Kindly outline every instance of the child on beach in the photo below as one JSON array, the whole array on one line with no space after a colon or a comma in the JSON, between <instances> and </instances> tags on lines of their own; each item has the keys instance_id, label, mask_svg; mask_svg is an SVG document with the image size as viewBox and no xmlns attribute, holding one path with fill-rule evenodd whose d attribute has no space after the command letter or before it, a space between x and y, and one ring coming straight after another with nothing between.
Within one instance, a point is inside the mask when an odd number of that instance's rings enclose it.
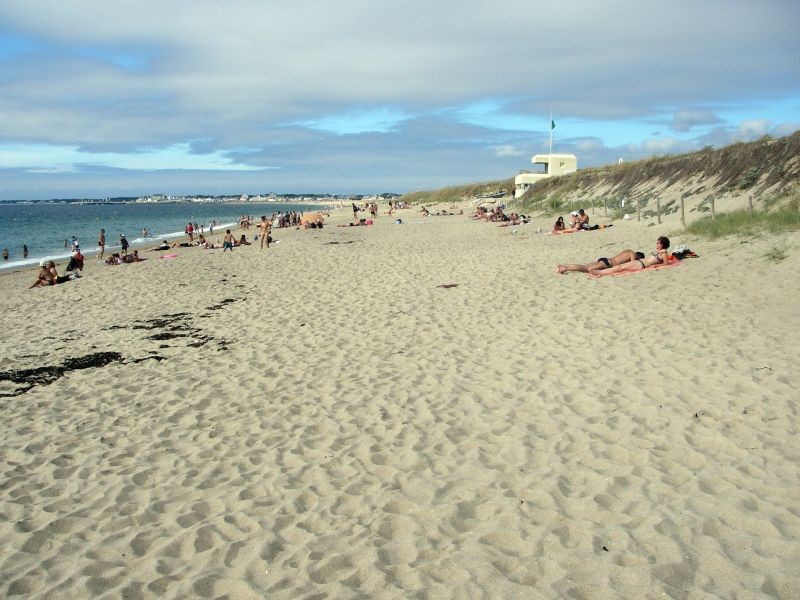
<instances>
[{"instance_id":1,"label":"child on beach","mask_svg":"<svg viewBox=\"0 0 800 600\"><path fill-rule=\"evenodd\" d=\"M230 250L232 252L234 244L234 237L232 234L230 229L227 229L223 241L223 254L226 250Z\"/></svg>"}]
</instances>

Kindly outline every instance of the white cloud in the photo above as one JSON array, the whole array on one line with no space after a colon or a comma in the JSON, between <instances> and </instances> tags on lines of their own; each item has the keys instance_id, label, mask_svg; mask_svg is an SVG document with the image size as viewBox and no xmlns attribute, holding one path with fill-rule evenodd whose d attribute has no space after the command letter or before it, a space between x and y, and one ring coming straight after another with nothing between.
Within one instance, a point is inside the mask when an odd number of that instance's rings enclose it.
<instances>
[{"instance_id":1,"label":"white cloud","mask_svg":"<svg viewBox=\"0 0 800 600\"><path fill-rule=\"evenodd\" d=\"M220 171L259 170L264 167L257 167L236 163L221 152L202 154L192 153L190 144L177 144L170 147L147 149L134 153L84 152L75 146L60 146L45 144L0 144L0 169L23 169L33 173L59 173L76 172L78 166L100 166L121 169L149 171L166 169L179 170L199 170Z\"/></svg>"},{"instance_id":2,"label":"white cloud","mask_svg":"<svg viewBox=\"0 0 800 600\"><path fill-rule=\"evenodd\" d=\"M772 123L767 119L753 119L741 122L738 129L738 134L739 138L745 141L751 141L759 138L765 135L769 132Z\"/></svg>"},{"instance_id":3,"label":"white cloud","mask_svg":"<svg viewBox=\"0 0 800 600\"><path fill-rule=\"evenodd\" d=\"M671 125L674 130L680 132L685 132L697 126L708 125L716 125L722 121L720 117L712 111L700 109L694 110L679 110L674 113Z\"/></svg>"},{"instance_id":4,"label":"white cloud","mask_svg":"<svg viewBox=\"0 0 800 600\"><path fill-rule=\"evenodd\" d=\"M800 130L800 122L786 122L778 125L772 130L771 134L775 137L781 137L790 135L795 132Z\"/></svg>"},{"instance_id":5,"label":"white cloud","mask_svg":"<svg viewBox=\"0 0 800 600\"><path fill-rule=\"evenodd\" d=\"M511 157L524 156L529 153L524 150L511 145L501 145L499 146L492 146L491 148L496 156L501 157Z\"/></svg>"}]
</instances>

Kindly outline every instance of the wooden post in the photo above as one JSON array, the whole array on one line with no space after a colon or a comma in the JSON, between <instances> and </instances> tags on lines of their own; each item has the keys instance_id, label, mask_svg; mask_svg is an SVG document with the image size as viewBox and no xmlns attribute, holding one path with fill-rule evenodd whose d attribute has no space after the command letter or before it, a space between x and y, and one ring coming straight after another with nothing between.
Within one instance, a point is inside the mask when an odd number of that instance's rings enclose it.
<instances>
[{"instance_id":1,"label":"wooden post","mask_svg":"<svg viewBox=\"0 0 800 600\"><path fill-rule=\"evenodd\" d=\"M595 212L595 201L593 196L591 200L592 204L592 213L594 216Z\"/></svg>"},{"instance_id":2,"label":"wooden post","mask_svg":"<svg viewBox=\"0 0 800 600\"><path fill-rule=\"evenodd\" d=\"M713 196L711 198L711 212L712 220L715 219L715 200Z\"/></svg>"},{"instance_id":3,"label":"wooden post","mask_svg":"<svg viewBox=\"0 0 800 600\"><path fill-rule=\"evenodd\" d=\"M685 198L681 197L681 222L683 227L685 228L685 218L684 203L684 199Z\"/></svg>"},{"instance_id":4,"label":"wooden post","mask_svg":"<svg viewBox=\"0 0 800 600\"><path fill-rule=\"evenodd\" d=\"M660 203L660 199L658 196L656 200L657 206L657 221L660 226L661 223L661 218Z\"/></svg>"},{"instance_id":5,"label":"wooden post","mask_svg":"<svg viewBox=\"0 0 800 600\"><path fill-rule=\"evenodd\" d=\"M751 194L748 198L749 206L749 210L751 218L752 218L753 214L753 197Z\"/></svg>"},{"instance_id":6,"label":"wooden post","mask_svg":"<svg viewBox=\"0 0 800 600\"><path fill-rule=\"evenodd\" d=\"M604 211L604 215L607 219L608 216L607 205L607 198L605 197L603 197Z\"/></svg>"},{"instance_id":7,"label":"wooden post","mask_svg":"<svg viewBox=\"0 0 800 600\"><path fill-rule=\"evenodd\" d=\"M640 222L641 220L641 210L640 212L641 203L639 199L637 198L636 202L637 206L637 222Z\"/></svg>"}]
</instances>

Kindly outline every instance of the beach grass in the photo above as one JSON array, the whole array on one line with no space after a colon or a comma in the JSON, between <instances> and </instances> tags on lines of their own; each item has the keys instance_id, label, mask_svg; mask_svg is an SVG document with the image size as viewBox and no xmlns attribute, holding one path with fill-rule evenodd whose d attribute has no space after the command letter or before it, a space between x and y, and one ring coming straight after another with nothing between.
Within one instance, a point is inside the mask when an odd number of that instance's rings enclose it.
<instances>
[{"instance_id":1,"label":"beach grass","mask_svg":"<svg viewBox=\"0 0 800 600\"><path fill-rule=\"evenodd\" d=\"M475 198L483 194L490 194L502 190L507 194L513 193L514 185L514 179L509 179L451 186L437 190L408 192L402 196L403 200L411 204L421 204L425 205L462 202L466 199Z\"/></svg>"},{"instance_id":2,"label":"beach grass","mask_svg":"<svg viewBox=\"0 0 800 600\"><path fill-rule=\"evenodd\" d=\"M763 232L776 233L800 229L800 199L796 194L791 199L779 198L768 203L775 207L766 211L751 211L747 209L742 209L726 213L718 214L714 217L708 216L693 222L687 226L686 232L708 239L716 239L733 235L745 236Z\"/></svg>"}]
</instances>

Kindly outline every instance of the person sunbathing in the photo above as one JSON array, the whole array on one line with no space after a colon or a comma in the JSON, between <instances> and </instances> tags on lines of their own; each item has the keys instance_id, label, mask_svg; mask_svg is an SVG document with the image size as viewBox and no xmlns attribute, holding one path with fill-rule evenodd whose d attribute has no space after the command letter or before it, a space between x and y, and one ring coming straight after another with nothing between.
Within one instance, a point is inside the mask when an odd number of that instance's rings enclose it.
<instances>
[{"instance_id":1,"label":"person sunbathing","mask_svg":"<svg viewBox=\"0 0 800 600\"><path fill-rule=\"evenodd\" d=\"M55 285L57 276L54 264L51 271L50 262L44 261L40 261L40 270L36 280L29 288Z\"/></svg>"},{"instance_id":2,"label":"person sunbathing","mask_svg":"<svg viewBox=\"0 0 800 600\"><path fill-rule=\"evenodd\" d=\"M498 227L502 227L515 226L523 224L527 224L530 220L524 215L520 215L516 213L511 213L507 221L499 224Z\"/></svg>"},{"instance_id":3,"label":"person sunbathing","mask_svg":"<svg viewBox=\"0 0 800 600\"><path fill-rule=\"evenodd\" d=\"M641 252L635 252L627 248L611 258L602 257L591 263L581 264L560 264L556 265L555 273L562 274L568 272L589 272L593 269L603 269L608 268L644 258L645 254Z\"/></svg>"},{"instance_id":4,"label":"person sunbathing","mask_svg":"<svg viewBox=\"0 0 800 600\"><path fill-rule=\"evenodd\" d=\"M606 268L601 268L589 269L589 274L596 277L611 275L622 272L631 272L645 269L653 266L667 264L669 257L667 250L669 248L670 242L667 237L661 236L656 240L656 250L646 257L638 258L626 263L610 266Z\"/></svg>"}]
</instances>

